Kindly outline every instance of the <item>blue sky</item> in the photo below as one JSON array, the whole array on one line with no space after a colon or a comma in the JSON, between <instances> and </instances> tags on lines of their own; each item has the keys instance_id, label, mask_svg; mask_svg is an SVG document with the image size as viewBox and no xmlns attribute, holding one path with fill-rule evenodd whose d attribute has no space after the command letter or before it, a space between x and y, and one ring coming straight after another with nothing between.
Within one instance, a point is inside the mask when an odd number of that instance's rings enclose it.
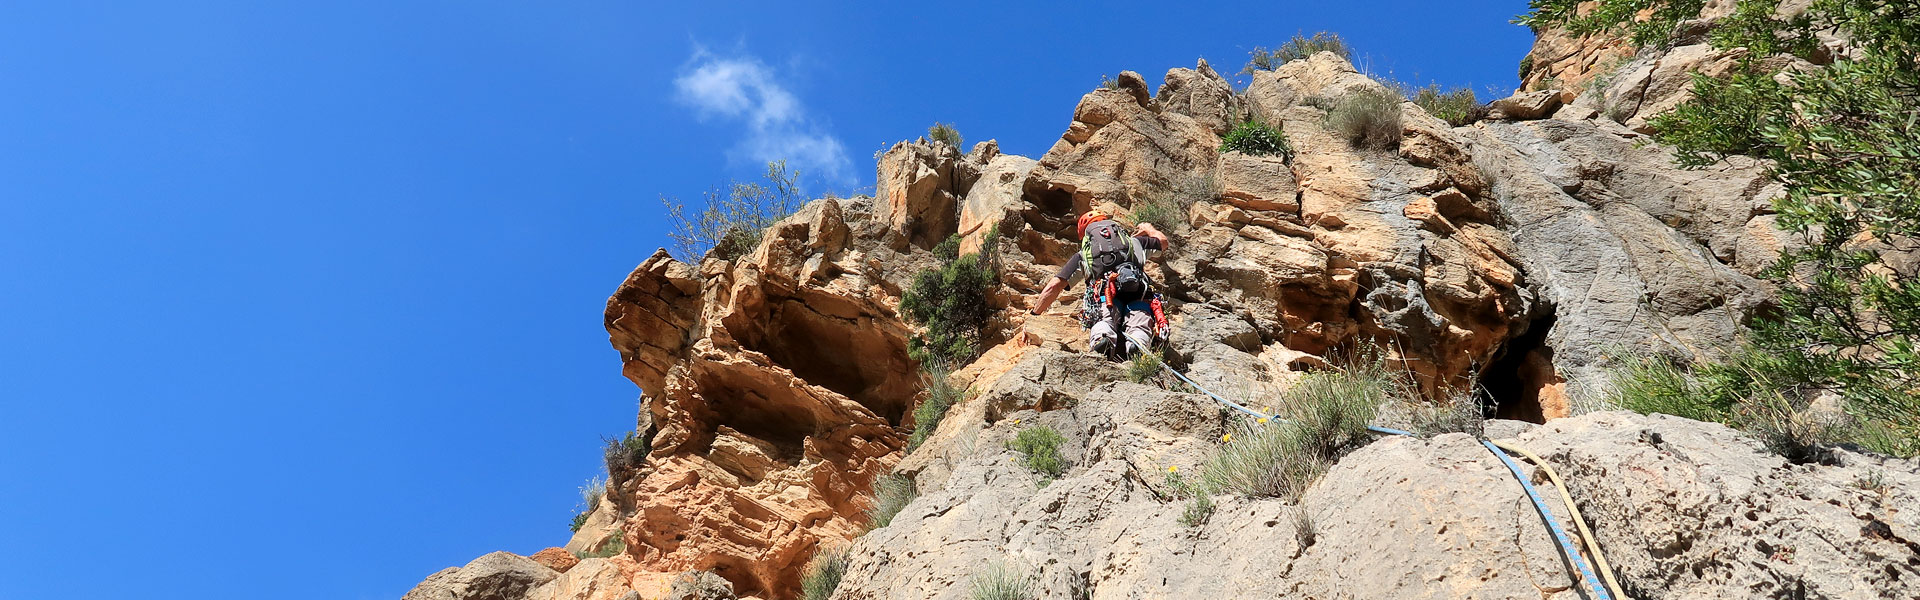
<instances>
[{"instance_id":1,"label":"blue sky","mask_svg":"<svg viewBox=\"0 0 1920 600\"><path fill-rule=\"evenodd\" d=\"M638 391L621 376L600 321L605 298L633 266L665 242L659 196L693 197L732 178L756 177L766 157L787 157L814 194L871 187L874 151L947 120L972 141L997 137L1005 151L1038 157L1065 128L1076 100L1107 74L1136 69L1156 84L1165 70L1205 57L1224 73L1236 72L1253 45L1273 46L1297 31L1339 31L1377 73L1509 91L1532 35L1507 22L1525 3L1108 3L1097 8L1016 3L888 3L867 7L802 7L793 3L189 2L162 3L9 3L0 12L0 370L0 598L396 598L428 574L498 548L525 554L564 542L579 484L599 471L599 438L633 427Z\"/></svg>"}]
</instances>

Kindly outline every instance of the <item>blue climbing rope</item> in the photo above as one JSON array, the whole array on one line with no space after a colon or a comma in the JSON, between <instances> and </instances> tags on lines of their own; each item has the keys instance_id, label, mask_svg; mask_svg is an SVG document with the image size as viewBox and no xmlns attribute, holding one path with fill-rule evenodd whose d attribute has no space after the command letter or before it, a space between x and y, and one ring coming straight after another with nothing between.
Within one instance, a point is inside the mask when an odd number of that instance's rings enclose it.
<instances>
[{"instance_id":1,"label":"blue climbing rope","mask_svg":"<svg viewBox=\"0 0 1920 600\"><path fill-rule=\"evenodd\" d=\"M1499 458L1512 473L1524 489L1571 563L1577 568L1583 580L1593 591L1597 600L1613 600L1606 588L1601 585L1586 561L1569 539L1559 521L1555 518L1543 499L1515 462L1491 442L1482 439L1480 443Z\"/></svg>"},{"instance_id":2,"label":"blue climbing rope","mask_svg":"<svg viewBox=\"0 0 1920 600\"><path fill-rule=\"evenodd\" d=\"M1283 422L1287 420L1254 410L1213 393L1163 362L1159 365L1169 373L1215 400L1239 411L1259 419L1270 419ZM1367 429L1373 432L1391 435L1413 436L1411 432L1395 429L1369 425Z\"/></svg>"}]
</instances>

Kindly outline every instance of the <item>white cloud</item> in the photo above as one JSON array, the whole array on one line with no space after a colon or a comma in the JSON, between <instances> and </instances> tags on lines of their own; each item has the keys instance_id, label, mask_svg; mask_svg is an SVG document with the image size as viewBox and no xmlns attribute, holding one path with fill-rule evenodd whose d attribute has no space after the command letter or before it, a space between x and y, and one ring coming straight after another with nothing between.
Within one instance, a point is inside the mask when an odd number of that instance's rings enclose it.
<instances>
[{"instance_id":1,"label":"white cloud","mask_svg":"<svg viewBox=\"0 0 1920 600\"><path fill-rule=\"evenodd\" d=\"M752 161L757 164L785 159L790 167L805 174L844 184L851 183L850 163L840 142L824 132L807 114L798 99L776 81L771 70L763 63L753 57L722 57L697 48L692 58L674 82L676 99L694 110L700 118L741 122L745 127L745 136L730 152L731 159Z\"/></svg>"}]
</instances>

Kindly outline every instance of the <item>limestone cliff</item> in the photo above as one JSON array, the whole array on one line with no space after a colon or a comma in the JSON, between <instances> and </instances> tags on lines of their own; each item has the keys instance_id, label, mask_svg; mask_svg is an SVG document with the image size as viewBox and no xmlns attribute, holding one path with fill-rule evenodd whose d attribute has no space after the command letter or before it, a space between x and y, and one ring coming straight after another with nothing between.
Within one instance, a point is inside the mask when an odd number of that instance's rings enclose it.
<instances>
[{"instance_id":1,"label":"limestone cliff","mask_svg":"<svg viewBox=\"0 0 1920 600\"><path fill-rule=\"evenodd\" d=\"M1510 434L1561 466L1635 597L1915 597L1920 586L1920 466L1843 451L1825 465L1789 465L1724 426L1620 413L1573 414L1605 385L1609 354L1629 352L1711 357L1731 346L1742 322L1772 300L1756 274L1785 243L1771 226L1764 165L1742 160L1685 172L1644 135L1646 118L1673 105L1686 69L1718 60L1683 47L1638 53L1626 73L1595 94L1528 93L1494 103L1492 120L1454 128L1407 102L1396 148L1358 151L1322 124L1327 104L1381 86L1330 52L1258 73L1239 91L1205 64L1169 71L1156 91L1131 71L1082 97L1059 140L1039 159L1005 155L990 141L965 152L941 143L901 142L879 156L873 197L818 199L774 226L749 256L687 265L659 251L638 266L608 301L605 324L624 371L646 397L637 425L651 443L645 463L615 474L607 497L566 549L582 554L625 546L616 556L573 562L494 555L431 577L408 598L654 598L714 588L682 573L709 571L740 597L796 598L802 565L820 549L851 545L851 568L836 598L961 598L967 573L989 559L1024 563L1047 598L1274 597L1580 597L1547 534L1499 462L1464 435L1380 440L1346 457L1298 503L1228 498L1203 526L1184 527L1159 475L1167 467L1192 469L1226 430L1220 407L1205 397L1120 382L1120 368L1088 355L1070 303L1030 317L1027 301L1075 250L1074 216L1098 206L1120 215L1159 191L1209 182L1151 271L1171 303L1171 359L1204 386L1252 399L1271 397L1338 351L1379 343L1433 395L1479 383ZM1003 262L986 352L949 381L973 392L914 453L904 449L924 383L906 348L913 329L896 310L912 275L937 264L930 249L957 233L971 250L995 243ZM1528 79L1590 80L1602 56L1631 54L1619 41L1542 32ZM1004 444L1025 421L1064 431L1069 471L1048 486L1014 463ZM1283 126L1297 154L1291 159L1218 152L1222 134L1249 117ZM862 535L874 479L890 472L913 477L923 493L890 525ZM1299 513L1321 525L1300 536Z\"/></svg>"}]
</instances>

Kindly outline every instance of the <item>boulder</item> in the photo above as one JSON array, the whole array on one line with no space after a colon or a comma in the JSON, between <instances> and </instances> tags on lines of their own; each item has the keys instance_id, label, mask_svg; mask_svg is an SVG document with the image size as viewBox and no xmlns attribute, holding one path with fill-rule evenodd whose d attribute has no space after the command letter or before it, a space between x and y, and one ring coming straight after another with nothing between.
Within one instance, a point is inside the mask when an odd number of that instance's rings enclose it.
<instances>
[{"instance_id":1,"label":"boulder","mask_svg":"<svg viewBox=\"0 0 1920 600\"><path fill-rule=\"evenodd\" d=\"M576 556L563 548L551 547L542 550L530 556L530 559L557 572L564 573L580 562Z\"/></svg>"},{"instance_id":2,"label":"boulder","mask_svg":"<svg viewBox=\"0 0 1920 600\"><path fill-rule=\"evenodd\" d=\"M732 585L725 579L707 571L691 571L674 578L665 600L737 600Z\"/></svg>"},{"instance_id":3,"label":"boulder","mask_svg":"<svg viewBox=\"0 0 1920 600\"><path fill-rule=\"evenodd\" d=\"M1211 68L1207 61L1200 59L1194 69L1175 68L1168 71L1154 99L1165 111L1189 116L1219 136L1224 136L1240 123L1246 120L1245 100L1234 92L1233 86Z\"/></svg>"},{"instance_id":4,"label":"boulder","mask_svg":"<svg viewBox=\"0 0 1920 600\"><path fill-rule=\"evenodd\" d=\"M630 578L637 567L628 557L620 556L611 558L590 558L581 560L559 577L535 589L527 595L527 600L624 600L627 596L637 593L630 587Z\"/></svg>"},{"instance_id":5,"label":"boulder","mask_svg":"<svg viewBox=\"0 0 1920 600\"><path fill-rule=\"evenodd\" d=\"M1542 90L1532 92L1522 93L1494 101L1489 104L1488 118L1499 120L1528 120L1544 118L1552 114L1562 104L1560 96L1555 90Z\"/></svg>"},{"instance_id":6,"label":"boulder","mask_svg":"<svg viewBox=\"0 0 1920 600\"><path fill-rule=\"evenodd\" d=\"M404 595L402 600L521 600L532 590L558 577L559 573L529 558L506 552L493 552L476 559L461 568L450 568L434 574Z\"/></svg>"},{"instance_id":7,"label":"boulder","mask_svg":"<svg viewBox=\"0 0 1920 600\"><path fill-rule=\"evenodd\" d=\"M1236 151L1221 154L1215 175L1221 186L1221 200L1236 207L1249 210L1279 211L1285 213L1296 213L1300 210L1298 189L1290 166L1280 157L1250 156Z\"/></svg>"}]
</instances>

